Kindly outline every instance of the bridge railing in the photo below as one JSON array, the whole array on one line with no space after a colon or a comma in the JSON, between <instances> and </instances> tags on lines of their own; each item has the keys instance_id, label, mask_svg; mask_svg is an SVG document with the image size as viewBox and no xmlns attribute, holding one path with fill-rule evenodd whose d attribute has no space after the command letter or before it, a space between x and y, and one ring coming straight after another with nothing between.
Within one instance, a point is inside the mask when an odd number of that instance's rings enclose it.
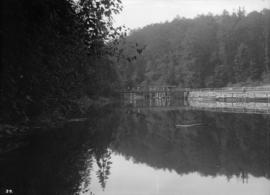
<instances>
[{"instance_id":1,"label":"bridge railing","mask_svg":"<svg viewBox=\"0 0 270 195\"><path fill-rule=\"evenodd\" d=\"M270 91L270 86L264 86L260 87L231 87L215 88L184 88L188 91L220 91L218 92L223 91Z\"/></svg>"},{"instance_id":2,"label":"bridge railing","mask_svg":"<svg viewBox=\"0 0 270 195\"><path fill-rule=\"evenodd\" d=\"M140 87L135 87L130 89L122 90L122 92L135 92L133 93L140 92L146 92L165 91L176 91L191 92L195 91L202 92L237 92L256 91L265 91L270 92L270 86L248 87L232 87L214 88L179 88L175 86L148 86L144 87L138 86Z\"/></svg>"}]
</instances>

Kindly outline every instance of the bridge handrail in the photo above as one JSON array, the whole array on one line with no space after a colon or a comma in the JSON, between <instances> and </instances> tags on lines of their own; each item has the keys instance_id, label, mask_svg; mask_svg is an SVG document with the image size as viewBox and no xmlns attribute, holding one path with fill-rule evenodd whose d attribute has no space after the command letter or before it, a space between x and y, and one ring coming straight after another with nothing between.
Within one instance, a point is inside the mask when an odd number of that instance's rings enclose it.
<instances>
[{"instance_id":1,"label":"bridge handrail","mask_svg":"<svg viewBox=\"0 0 270 195\"><path fill-rule=\"evenodd\" d=\"M223 91L226 92L230 91L232 92L237 91L241 92L252 91L265 91L270 92L270 86L246 87L231 87L213 88L179 88L175 86L160 86L162 87L158 87L150 88L152 87L147 88L137 87L139 88L134 88L126 90L122 90L122 92L145 92L150 91L148 92L163 91L179 91L196 92L196 91L200 92L204 91L204 92L208 91L209 92L219 92Z\"/></svg>"},{"instance_id":2,"label":"bridge handrail","mask_svg":"<svg viewBox=\"0 0 270 195\"><path fill-rule=\"evenodd\" d=\"M224 87L222 88L195 88L187 90L189 91L207 91L211 92L220 91L218 92L223 91L270 91L270 87Z\"/></svg>"}]
</instances>

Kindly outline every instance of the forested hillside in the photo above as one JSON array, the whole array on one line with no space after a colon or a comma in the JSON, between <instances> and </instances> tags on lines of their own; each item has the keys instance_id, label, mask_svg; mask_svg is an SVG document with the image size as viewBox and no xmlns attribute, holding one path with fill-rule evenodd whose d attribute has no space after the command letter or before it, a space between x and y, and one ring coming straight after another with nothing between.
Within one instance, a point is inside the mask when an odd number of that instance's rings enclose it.
<instances>
[{"instance_id":1,"label":"forested hillside","mask_svg":"<svg viewBox=\"0 0 270 195\"><path fill-rule=\"evenodd\" d=\"M126 54L133 57L125 61L121 61L119 67L124 86L134 86L140 84L165 84L176 85L182 87L222 87L231 84L259 82L269 82L270 78L269 70L270 68L270 9L265 9L260 12L256 11L246 14L244 9L240 9L236 12L231 14L226 11L221 15L216 16L212 15L200 15L193 19L189 19L177 17L171 22L162 23L149 25L143 28L132 31L122 47L126 50ZM139 46L140 50L132 49L134 44Z\"/></svg>"}]
</instances>

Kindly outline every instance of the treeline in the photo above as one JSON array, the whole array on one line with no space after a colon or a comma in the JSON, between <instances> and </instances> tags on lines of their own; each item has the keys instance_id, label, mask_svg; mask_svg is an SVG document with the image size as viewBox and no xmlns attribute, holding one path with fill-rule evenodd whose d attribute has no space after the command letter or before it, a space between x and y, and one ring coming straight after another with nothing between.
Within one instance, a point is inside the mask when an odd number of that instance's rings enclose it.
<instances>
[{"instance_id":1,"label":"treeline","mask_svg":"<svg viewBox=\"0 0 270 195\"><path fill-rule=\"evenodd\" d=\"M122 9L120 0L81 0L77 1L67 0L2 0L1 5L1 109L0 123L6 123L21 122L23 123L37 119L43 120L48 116L54 118L65 116L79 110L79 105L88 102L84 100L94 99L103 96L107 96L111 95L117 82L117 77L110 55L113 53L114 39L120 36L120 32L118 28L112 28L112 16L117 13Z\"/></svg>"},{"instance_id":2,"label":"treeline","mask_svg":"<svg viewBox=\"0 0 270 195\"><path fill-rule=\"evenodd\" d=\"M236 12L231 14L226 11L221 15L200 15L193 19L189 19L178 17L170 22L149 25L143 28L132 31L127 39L127 44L122 46L127 54L134 57L120 63L120 71L124 85L129 87L141 84L145 85L150 84L165 84L176 85L182 87L221 87L233 84L247 82L269 82L270 78L269 70L270 68L270 9L265 9L260 12L255 11L248 14L242 8ZM139 55L132 47L135 43L144 49ZM132 45L128 49L127 45Z\"/></svg>"}]
</instances>

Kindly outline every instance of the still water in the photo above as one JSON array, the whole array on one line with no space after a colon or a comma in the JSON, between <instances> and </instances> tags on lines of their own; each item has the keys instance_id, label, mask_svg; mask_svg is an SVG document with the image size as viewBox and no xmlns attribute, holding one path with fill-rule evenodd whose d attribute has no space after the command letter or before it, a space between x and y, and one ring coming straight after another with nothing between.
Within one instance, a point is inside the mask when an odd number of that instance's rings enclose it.
<instances>
[{"instance_id":1,"label":"still water","mask_svg":"<svg viewBox=\"0 0 270 195\"><path fill-rule=\"evenodd\" d=\"M215 195L240 195L238 194L255 195L260 194L265 195L269 195L270 189L269 180L263 177L255 177L251 175L247 175L247 179L245 181L241 178L234 176L229 179L225 175L209 176L201 175L198 171L180 175L173 170L171 171L164 169L157 169L150 167L146 164L133 162L132 160L127 160L123 155L112 154L112 160L113 164L111 168L111 175L109 180L106 185L106 190L103 191L99 185L98 180L94 179L92 182L92 190L95 194L108 195L116 194L123 195L129 194L140 195L161 195L165 194L176 195L192 195L196 194ZM94 173L91 178L95 178Z\"/></svg>"},{"instance_id":2,"label":"still water","mask_svg":"<svg viewBox=\"0 0 270 195\"><path fill-rule=\"evenodd\" d=\"M108 106L101 109L94 109L87 115L88 120L67 123L63 127L55 129L47 129L20 140L10 140L1 143L0 166L0 194L39 194L43 195L58 194L62 195L77 194L114 195L226 195L270 195L270 115L266 114L228 113L181 109L177 107L168 109L139 109L133 105L127 106Z\"/></svg>"}]
</instances>

